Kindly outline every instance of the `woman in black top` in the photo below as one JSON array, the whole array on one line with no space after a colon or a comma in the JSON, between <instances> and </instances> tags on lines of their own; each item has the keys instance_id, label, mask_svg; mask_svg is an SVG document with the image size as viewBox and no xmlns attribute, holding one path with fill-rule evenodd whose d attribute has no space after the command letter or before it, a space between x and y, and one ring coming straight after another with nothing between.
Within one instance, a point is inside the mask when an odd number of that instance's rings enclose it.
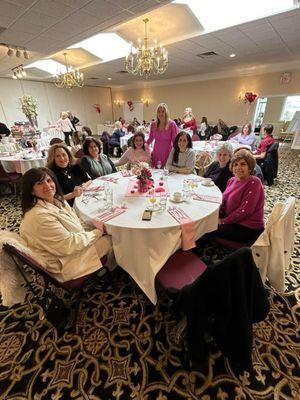
<instances>
[{"instance_id":1,"label":"woman in black top","mask_svg":"<svg viewBox=\"0 0 300 400\"><path fill-rule=\"evenodd\" d=\"M226 142L220 145L219 145L216 152L216 156L217 160L210 164L204 175L205 178L211 178L212 180L221 191L224 192L228 181L233 175L229 168L229 164L232 156L233 150L232 145L228 142Z\"/></svg>"},{"instance_id":2,"label":"woman in black top","mask_svg":"<svg viewBox=\"0 0 300 400\"><path fill-rule=\"evenodd\" d=\"M52 145L49 150L47 163L47 167L51 169L55 174L64 194L64 199L72 206L74 202L74 198L80 196L83 192L84 187L88 186L91 182L90 178L87 174L79 165L74 163L74 159L68 147L61 143Z\"/></svg>"}]
</instances>

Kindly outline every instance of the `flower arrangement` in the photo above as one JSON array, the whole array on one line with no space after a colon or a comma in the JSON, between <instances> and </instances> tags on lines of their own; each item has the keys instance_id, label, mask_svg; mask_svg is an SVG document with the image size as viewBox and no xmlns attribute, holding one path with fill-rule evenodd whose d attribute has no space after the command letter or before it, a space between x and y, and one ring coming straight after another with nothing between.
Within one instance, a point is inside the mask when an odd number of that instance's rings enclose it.
<instances>
[{"instance_id":1,"label":"flower arrangement","mask_svg":"<svg viewBox=\"0 0 300 400\"><path fill-rule=\"evenodd\" d=\"M37 103L36 99L29 95L25 95L20 99L21 103L22 111L27 118L32 117L37 117Z\"/></svg>"},{"instance_id":2,"label":"flower arrangement","mask_svg":"<svg viewBox=\"0 0 300 400\"><path fill-rule=\"evenodd\" d=\"M150 187L152 187L153 183L152 174L150 168L148 164L144 162L140 162L133 166L132 170L133 174L137 177L138 181L138 191L140 192L144 192L148 191Z\"/></svg>"},{"instance_id":3,"label":"flower arrangement","mask_svg":"<svg viewBox=\"0 0 300 400\"><path fill-rule=\"evenodd\" d=\"M133 111L134 109L133 103L130 99L128 102L127 100L127 104L128 106L130 111Z\"/></svg>"}]
</instances>

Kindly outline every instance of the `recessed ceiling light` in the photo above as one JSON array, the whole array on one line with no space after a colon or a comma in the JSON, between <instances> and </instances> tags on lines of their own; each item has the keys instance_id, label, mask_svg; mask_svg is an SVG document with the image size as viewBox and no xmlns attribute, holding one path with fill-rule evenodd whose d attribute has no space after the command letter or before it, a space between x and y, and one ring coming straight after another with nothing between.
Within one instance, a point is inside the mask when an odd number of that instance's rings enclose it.
<instances>
[{"instance_id":1,"label":"recessed ceiling light","mask_svg":"<svg viewBox=\"0 0 300 400\"><path fill-rule=\"evenodd\" d=\"M229 57L232 58L236 57L236 54L232 53L232 55L231 53Z\"/></svg>"},{"instance_id":2,"label":"recessed ceiling light","mask_svg":"<svg viewBox=\"0 0 300 400\"><path fill-rule=\"evenodd\" d=\"M109 80L112 80L112 78L110 77L106 78Z\"/></svg>"}]
</instances>

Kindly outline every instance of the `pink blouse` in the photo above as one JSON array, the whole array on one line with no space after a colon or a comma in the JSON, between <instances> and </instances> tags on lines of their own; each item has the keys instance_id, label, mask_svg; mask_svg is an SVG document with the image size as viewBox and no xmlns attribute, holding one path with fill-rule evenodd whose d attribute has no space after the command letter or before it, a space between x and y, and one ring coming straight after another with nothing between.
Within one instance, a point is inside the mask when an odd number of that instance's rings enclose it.
<instances>
[{"instance_id":1,"label":"pink blouse","mask_svg":"<svg viewBox=\"0 0 300 400\"><path fill-rule=\"evenodd\" d=\"M123 165L127 163L134 164L138 162L145 162L149 164L151 163L151 159L150 152L148 145L145 145L145 150L141 149L134 149L133 147L129 147L126 151L116 163L115 161L115 166L118 166Z\"/></svg>"}]
</instances>

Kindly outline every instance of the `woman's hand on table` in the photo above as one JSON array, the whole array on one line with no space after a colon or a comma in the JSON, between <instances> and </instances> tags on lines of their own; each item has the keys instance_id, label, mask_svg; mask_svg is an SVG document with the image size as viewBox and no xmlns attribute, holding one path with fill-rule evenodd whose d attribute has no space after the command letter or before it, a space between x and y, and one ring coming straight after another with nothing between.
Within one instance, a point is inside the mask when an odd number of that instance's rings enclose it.
<instances>
[{"instance_id":1,"label":"woman's hand on table","mask_svg":"<svg viewBox=\"0 0 300 400\"><path fill-rule=\"evenodd\" d=\"M73 193L74 197L78 197L82 195L83 191L83 187L81 186L75 186L73 190Z\"/></svg>"},{"instance_id":2,"label":"woman's hand on table","mask_svg":"<svg viewBox=\"0 0 300 400\"><path fill-rule=\"evenodd\" d=\"M186 167L182 167L178 168L178 173L183 174L190 174L191 172L190 168Z\"/></svg>"}]
</instances>

